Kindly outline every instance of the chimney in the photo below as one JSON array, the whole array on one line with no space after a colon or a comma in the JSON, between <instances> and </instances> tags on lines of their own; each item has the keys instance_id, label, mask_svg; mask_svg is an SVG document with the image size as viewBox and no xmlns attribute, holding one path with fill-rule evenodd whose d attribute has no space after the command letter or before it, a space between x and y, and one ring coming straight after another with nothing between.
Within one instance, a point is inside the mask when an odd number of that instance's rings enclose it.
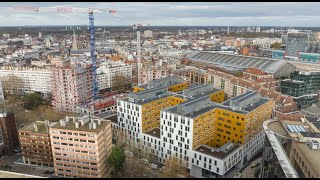
<instances>
[{"instance_id":1,"label":"chimney","mask_svg":"<svg viewBox=\"0 0 320 180\"><path fill-rule=\"evenodd\" d=\"M98 125L101 125L101 121L102 120L98 119Z\"/></svg>"},{"instance_id":2,"label":"chimney","mask_svg":"<svg viewBox=\"0 0 320 180\"><path fill-rule=\"evenodd\" d=\"M66 119L66 123L69 123L69 117L67 115L65 121Z\"/></svg>"},{"instance_id":3,"label":"chimney","mask_svg":"<svg viewBox=\"0 0 320 180\"><path fill-rule=\"evenodd\" d=\"M89 129L92 129L93 125L93 123L91 121L89 124Z\"/></svg>"},{"instance_id":4,"label":"chimney","mask_svg":"<svg viewBox=\"0 0 320 180\"><path fill-rule=\"evenodd\" d=\"M64 126L64 122L61 118L60 123L61 124L59 125Z\"/></svg>"},{"instance_id":5,"label":"chimney","mask_svg":"<svg viewBox=\"0 0 320 180\"><path fill-rule=\"evenodd\" d=\"M93 129L96 129L97 128L97 124L95 122L91 124L93 124Z\"/></svg>"},{"instance_id":6,"label":"chimney","mask_svg":"<svg viewBox=\"0 0 320 180\"><path fill-rule=\"evenodd\" d=\"M75 122L75 127L78 128L79 128L79 122Z\"/></svg>"},{"instance_id":7,"label":"chimney","mask_svg":"<svg viewBox=\"0 0 320 180\"><path fill-rule=\"evenodd\" d=\"M38 129L37 124L34 124L34 128L35 132L38 132Z\"/></svg>"}]
</instances>

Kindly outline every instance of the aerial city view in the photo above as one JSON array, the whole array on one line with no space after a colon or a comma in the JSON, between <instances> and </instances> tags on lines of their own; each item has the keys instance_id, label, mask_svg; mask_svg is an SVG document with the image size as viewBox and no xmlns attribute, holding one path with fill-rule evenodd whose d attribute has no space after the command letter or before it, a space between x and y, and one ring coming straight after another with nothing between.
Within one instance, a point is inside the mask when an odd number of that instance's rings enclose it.
<instances>
[{"instance_id":1,"label":"aerial city view","mask_svg":"<svg viewBox=\"0 0 320 180\"><path fill-rule=\"evenodd\" d=\"M100 2L0 2L0 178L320 178L320 3L312 2Z\"/></svg>"}]
</instances>

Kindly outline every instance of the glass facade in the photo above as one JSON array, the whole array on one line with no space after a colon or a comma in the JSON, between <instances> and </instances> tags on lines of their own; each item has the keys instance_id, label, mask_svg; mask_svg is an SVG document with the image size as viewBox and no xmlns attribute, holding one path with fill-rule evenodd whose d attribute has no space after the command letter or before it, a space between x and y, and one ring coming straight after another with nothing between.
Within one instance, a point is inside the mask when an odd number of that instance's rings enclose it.
<instances>
[{"instance_id":1,"label":"glass facade","mask_svg":"<svg viewBox=\"0 0 320 180\"><path fill-rule=\"evenodd\" d=\"M288 95L293 96L293 98L297 103L297 105L301 108L307 107L316 102L317 100L317 94L319 93L320 87L320 72L303 72L295 71L290 76L291 80L282 80L280 84L280 89L281 93Z\"/></svg>"}]
</instances>

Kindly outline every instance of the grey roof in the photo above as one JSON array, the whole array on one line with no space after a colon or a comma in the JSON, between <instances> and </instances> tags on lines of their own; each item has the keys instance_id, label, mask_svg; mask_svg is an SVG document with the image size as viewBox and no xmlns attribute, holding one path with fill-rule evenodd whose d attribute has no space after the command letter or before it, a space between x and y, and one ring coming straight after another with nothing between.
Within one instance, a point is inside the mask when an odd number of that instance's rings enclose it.
<instances>
[{"instance_id":1,"label":"grey roof","mask_svg":"<svg viewBox=\"0 0 320 180\"><path fill-rule=\"evenodd\" d=\"M216 65L222 65L228 67L236 68L245 69L249 67L254 67L262 70L268 73L274 73L276 72L287 63L285 60L274 59L261 57L246 56L229 54L225 54L214 52L200 51L196 51L192 53L188 56L189 60L203 62Z\"/></svg>"}]
</instances>

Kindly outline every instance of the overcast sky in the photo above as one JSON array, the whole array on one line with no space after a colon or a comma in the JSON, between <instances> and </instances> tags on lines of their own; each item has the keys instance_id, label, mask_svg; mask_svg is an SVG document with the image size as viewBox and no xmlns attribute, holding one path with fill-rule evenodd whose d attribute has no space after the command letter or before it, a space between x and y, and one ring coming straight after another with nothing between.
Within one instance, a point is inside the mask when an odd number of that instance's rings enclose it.
<instances>
[{"instance_id":1,"label":"overcast sky","mask_svg":"<svg viewBox=\"0 0 320 180\"><path fill-rule=\"evenodd\" d=\"M0 26L41 25L88 25L88 17L87 13L64 13L48 12L16 11L11 7L20 6L68 7L98 8L113 9L117 11L117 15L113 16L103 13L95 13L95 25L106 26L129 25L137 23L149 24L155 26L159 25L204 26L293 26L320 26L320 2L259 2L255 3L251 2L157 2L114 2L110 3L106 2L73 2L75 3L61 2L29 3L24 2L0 2Z\"/></svg>"}]
</instances>

